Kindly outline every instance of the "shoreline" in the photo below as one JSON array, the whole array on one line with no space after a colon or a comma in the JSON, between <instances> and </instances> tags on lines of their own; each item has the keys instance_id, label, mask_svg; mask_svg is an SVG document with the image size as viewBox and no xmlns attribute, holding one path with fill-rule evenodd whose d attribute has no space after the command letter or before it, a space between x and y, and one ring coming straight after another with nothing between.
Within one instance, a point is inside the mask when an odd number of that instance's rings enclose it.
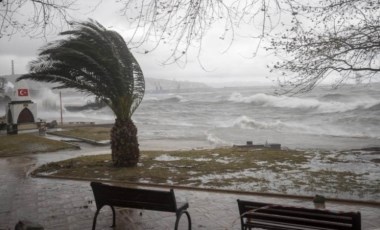
<instances>
[{"instance_id":1,"label":"shoreline","mask_svg":"<svg viewBox=\"0 0 380 230\"><path fill-rule=\"evenodd\" d=\"M160 150L164 151L189 150L210 149L217 148L226 148L236 146L244 146L251 139L242 139L237 143L222 144L213 142L204 137L204 139L192 137L186 138L185 137L177 138L160 137L155 139L150 139L138 134L140 149L145 151L148 150ZM317 147L309 144L310 143L296 144L279 143L282 149L317 152L333 152L337 151L341 152L364 151L371 151L380 155L380 143L377 142L377 139L360 137L337 137L335 138L352 139L360 141L364 139L370 139L375 141L374 144L347 147L336 144L335 148L328 145L324 147L322 146ZM86 138L82 138L67 136L63 134L59 134L59 131L62 131L67 128L75 128L98 127L112 129L113 123L78 122L73 122L75 121L63 123L63 125L59 124L56 128L48 129L46 133L52 135L79 139L90 144L101 145L106 145L111 140L105 139L101 141L97 141ZM19 130L19 133L31 133L38 134L38 128L34 129L29 129ZM257 141L258 142L253 142L253 145L263 145L266 143ZM7 136L6 132L0 132L0 136ZM273 145L278 143L269 143Z\"/></svg>"},{"instance_id":2,"label":"shoreline","mask_svg":"<svg viewBox=\"0 0 380 230\"><path fill-rule=\"evenodd\" d=\"M380 147L380 139L370 137L346 136L335 136L327 135L294 133L289 135L284 133L272 133L262 134L262 136L252 136L244 132L248 131L250 132L253 130L240 130L238 137L234 137L234 141L228 138L224 139L214 136L214 129L206 130L201 130L194 134L190 132L190 135L178 136L166 136L156 135L157 130L144 129L144 125L137 122L134 122L138 128L138 140L142 149L155 150L165 150L165 148L169 148L171 150L187 149L214 148L222 147L226 146L231 147L234 145L245 145L247 141L253 141L253 144L262 145L267 142L280 144L285 149L321 151L347 151L368 148ZM95 123L92 125L86 125L90 127L97 127L112 128L113 123ZM75 123L79 123L77 127L87 127L80 122L72 122ZM61 128L70 128L74 126L68 124L68 123ZM222 130L219 132L228 132L229 130ZM216 129L224 129L220 127Z\"/></svg>"}]
</instances>

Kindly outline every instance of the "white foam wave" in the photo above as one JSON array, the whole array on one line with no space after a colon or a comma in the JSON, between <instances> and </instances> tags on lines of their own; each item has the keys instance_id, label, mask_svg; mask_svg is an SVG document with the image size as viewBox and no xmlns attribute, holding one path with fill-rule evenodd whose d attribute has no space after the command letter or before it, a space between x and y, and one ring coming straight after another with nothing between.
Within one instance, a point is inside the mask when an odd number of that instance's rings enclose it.
<instances>
[{"instance_id":1,"label":"white foam wave","mask_svg":"<svg viewBox=\"0 0 380 230\"><path fill-rule=\"evenodd\" d=\"M270 122L263 121L259 121L250 118L246 116L241 116L233 121L232 126L233 127L244 129L269 130L282 132L287 133L309 134L316 135L321 135L339 137L367 138L380 139L379 135L368 130L364 132L351 129L347 129L337 126L322 126L314 124L306 124L294 122L283 122L279 120L270 121Z\"/></svg>"},{"instance_id":2,"label":"white foam wave","mask_svg":"<svg viewBox=\"0 0 380 230\"><path fill-rule=\"evenodd\" d=\"M341 102L335 101L319 101L318 99L312 98L291 97L282 95L281 96L277 96L260 93L249 96L243 96L242 94L234 92L229 98L228 101L236 103L246 103L253 104L259 106L268 107L289 108L293 109L314 110L318 112L328 113L339 112L344 112L353 110L358 109L366 109L371 107L375 105L380 102L379 100L372 98L361 99L359 98L348 103Z\"/></svg>"},{"instance_id":3,"label":"white foam wave","mask_svg":"<svg viewBox=\"0 0 380 230\"><path fill-rule=\"evenodd\" d=\"M115 119L115 117L108 107L106 107L99 110L87 110L75 112L71 112L69 111L63 110L62 116L63 120L64 123L69 122L94 122L99 124L102 123L102 124L107 123L113 123ZM39 110L37 111L37 115L38 119L47 120L47 121L54 120L60 121L61 117L60 110L48 110L44 109L46 110Z\"/></svg>"},{"instance_id":4,"label":"white foam wave","mask_svg":"<svg viewBox=\"0 0 380 230\"><path fill-rule=\"evenodd\" d=\"M280 121L281 120L276 120L272 122L257 121L253 119L251 119L246 116L240 116L234 121L232 126L244 129L274 129L278 130L287 126L287 125Z\"/></svg>"},{"instance_id":5,"label":"white foam wave","mask_svg":"<svg viewBox=\"0 0 380 230\"><path fill-rule=\"evenodd\" d=\"M210 144L218 146L231 145L231 143L223 140L215 136L215 135L210 133L206 133L207 139L207 140Z\"/></svg>"},{"instance_id":6,"label":"white foam wave","mask_svg":"<svg viewBox=\"0 0 380 230\"><path fill-rule=\"evenodd\" d=\"M95 101L95 96L89 95L91 96L83 95L64 95L66 96L62 96L62 101L63 105L70 106L82 106Z\"/></svg>"},{"instance_id":7,"label":"white foam wave","mask_svg":"<svg viewBox=\"0 0 380 230\"><path fill-rule=\"evenodd\" d=\"M159 98L158 97L150 96L145 95L143 101L159 101Z\"/></svg>"},{"instance_id":8,"label":"white foam wave","mask_svg":"<svg viewBox=\"0 0 380 230\"><path fill-rule=\"evenodd\" d=\"M34 102L38 104L37 105L38 111L55 111L60 109L60 99L58 94L54 93L51 89L45 88L41 88L38 92L38 97L34 98L33 99Z\"/></svg>"},{"instance_id":9,"label":"white foam wave","mask_svg":"<svg viewBox=\"0 0 380 230\"><path fill-rule=\"evenodd\" d=\"M13 91L15 87L14 84L10 83L12 82L7 81L4 86L4 92L7 94L11 93L11 91Z\"/></svg>"},{"instance_id":10,"label":"white foam wave","mask_svg":"<svg viewBox=\"0 0 380 230\"><path fill-rule=\"evenodd\" d=\"M178 95L168 94L170 95L165 95L160 97L156 96L148 96L144 98L144 101L155 101L172 102L184 102L188 101L183 96L179 95Z\"/></svg>"}]
</instances>

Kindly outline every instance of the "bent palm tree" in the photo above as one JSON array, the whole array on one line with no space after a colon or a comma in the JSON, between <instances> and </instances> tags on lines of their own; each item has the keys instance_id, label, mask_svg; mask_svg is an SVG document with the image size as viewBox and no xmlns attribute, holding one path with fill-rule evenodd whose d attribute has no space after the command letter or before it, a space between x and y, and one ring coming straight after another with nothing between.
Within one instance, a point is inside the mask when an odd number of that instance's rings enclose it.
<instances>
[{"instance_id":1,"label":"bent palm tree","mask_svg":"<svg viewBox=\"0 0 380 230\"><path fill-rule=\"evenodd\" d=\"M106 103L112 110L116 117L115 123L111 131L111 144L113 165L118 167L125 166L135 166L138 162L140 154L137 137L137 129L131 118L132 115L142 101L145 90L145 86L144 77L139 65L131 53L122 37L116 32L108 30L95 21L91 20L86 22L75 23L73 30L65 31L60 34L69 36L64 39L53 42L42 48L38 58L30 63L30 73L21 76L17 80L27 79L44 82L55 83L60 83L55 89L72 88L76 89L81 92L92 94L96 96Z\"/></svg>"}]
</instances>

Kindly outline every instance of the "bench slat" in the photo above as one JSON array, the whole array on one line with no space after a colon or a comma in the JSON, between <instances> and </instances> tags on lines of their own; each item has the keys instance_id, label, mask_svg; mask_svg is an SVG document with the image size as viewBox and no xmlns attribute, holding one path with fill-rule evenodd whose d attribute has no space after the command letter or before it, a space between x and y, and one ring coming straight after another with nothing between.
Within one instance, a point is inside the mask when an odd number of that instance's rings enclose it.
<instances>
[{"instance_id":1,"label":"bench slat","mask_svg":"<svg viewBox=\"0 0 380 230\"><path fill-rule=\"evenodd\" d=\"M326 228L310 226L298 225L293 224L283 225L282 223L278 223L270 221L257 220L257 221L250 223L252 222L247 222L246 225L252 228L261 228L269 230L314 230L330 230L332 229Z\"/></svg>"},{"instance_id":2,"label":"bench slat","mask_svg":"<svg viewBox=\"0 0 380 230\"><path fill-rule=\"evenodd\" d=\"M335 217L340 219L343 220L349 220L353 217L352 216L357 214L354 212L344 212L332 210L326 210L314 209L299 207L287 206L272 204L263 203L259 202L254 202L255 205L249 204L245 204L240 208L244 209L241 211L248 211L254 209L260 209L264 210L270 206L271 210L275 210L279 212L282 210L285 212L291 213L292 211L298 215L298 214L302 213L302 215L321 216L321 217L325 216L329 216L333 218Z\"/></svg>"},{"instance_id":3,"label":"bench slat","mask_svg":"<svg viewBox=\"0 0 380 230\"><path fill-rule=\"evenodd\" d=\"M311 226L324 228L329 229L337 229L342 230L351 229L352 225L351 224L336 222L326 221L322 220L318 220L307 218L298 217L281 215L262 213L253 213L249 215L247 215L247 218L251 218L252 221L260 220L265 220L270 221L276 223L280 223L293 224L303 226Z\"/></svg>"},{"instance_id":4,"label":"bench slat","mask_svg":"<svg viewBox=\"0 0 380 230\"><path fill-rule=\"evenodd\" d=\"M120 207L136 208L137 209L150 210L161 211L174 212L176 211L171 204L167 204L148 202L136 202L132 201L114 200L110 200L107 205L110 205Z\"/></svg>"},{"instance_id":5,"label":"bench slat","mask_svg":"<svg viewBox=\"0 0 380 230\"><path fill-rule=\"evenodd\" d=\"M325 213L320 213L304 212L304 209L298 210L287 210L283 208L278 209L275 205L274 207L270 207L270 209L259 209L254 213L260 213L277 214L282 216L295 217L299 217L317 220L323 220L335 222L346 223L352 223L352 216L340 216L339 214Z\"/></svg>"}]
</instances>

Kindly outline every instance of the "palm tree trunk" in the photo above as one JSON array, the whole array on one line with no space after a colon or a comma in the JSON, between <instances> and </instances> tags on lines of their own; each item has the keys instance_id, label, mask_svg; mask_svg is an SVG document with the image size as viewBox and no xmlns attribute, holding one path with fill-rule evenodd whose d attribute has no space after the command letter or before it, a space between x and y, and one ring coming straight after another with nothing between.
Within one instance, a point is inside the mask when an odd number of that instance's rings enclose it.
<instances>
[{"instance_id":1,"label":"palm tree trunk","mask_svg":"<svg viewBox=\"0 0 380 230\"><path fill-rule=\"evenodd\" d=\"M124 120L116 119L113 127L111 130L111 143L112 157L113 165L117 167L131 167L136 166L139 160L140 155L139 146L137 138L137 129L132 120L130 119Z\"/></svg>"}]
</instances>

